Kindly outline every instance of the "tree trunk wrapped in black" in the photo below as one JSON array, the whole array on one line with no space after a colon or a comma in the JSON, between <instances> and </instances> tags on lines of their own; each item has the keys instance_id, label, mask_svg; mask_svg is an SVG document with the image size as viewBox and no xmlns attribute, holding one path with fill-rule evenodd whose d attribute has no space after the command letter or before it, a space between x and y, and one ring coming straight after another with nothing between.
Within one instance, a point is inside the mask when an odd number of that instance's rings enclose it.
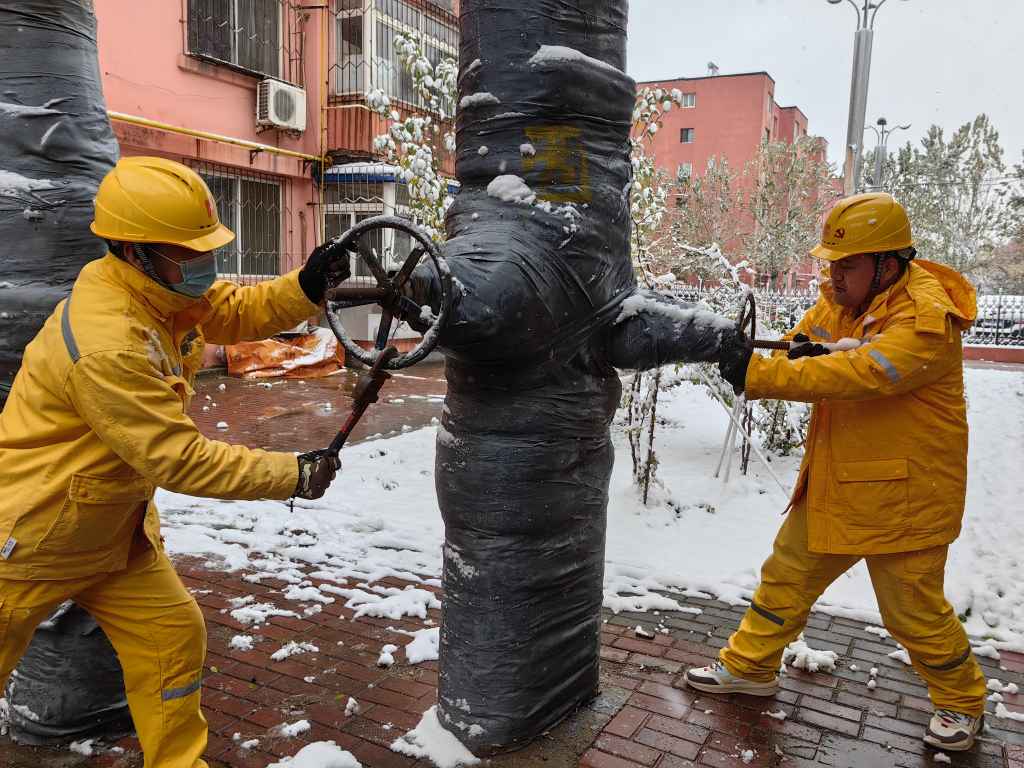
<instances>
[{"instance_id":1,"label":"tree trunk wrapped in black","mask_svg":"<svg viewBox=\"0 0 1024 768\"><path fill-rule=\"evenodd\" d=\"M714 359L725 322L676 302L637 291L630 256L630 128L636 85L625 73L627 0L466 0L462 3L457 168L461 189L448 214L445 253L460 295L440 342L447 356L448 394L437 445L436 484L446 528L439 709L441 723L479 753L523 746L597 693L606 512L613 450L608 429L622 393L616 367L643 368L674 360Z\"/></svg>"},{"instance_id":2,"label":"tree trunk wrapped in black","mask_svg":"<svg viewBox=\"0 0 1024 768\"><path fill-rule=\"evenodd\" d=\"M90 232L94 195L101 179L115 163L119 152L106 114L97 56L96 23L91 0L18 0L0 3L0 407L19 365L24 347L34 337L57 303L68 293L83 264L105 253L105 244ZM108 640L88 613L67 603L38 630L24 658L9 680L6 695L11 707L11 730L17 739L31 743L49 743L94 734L122 733L131 729L120 666Z\"/></svg>"},{"instance_id":3,"label":"tree trunk wrapped in black","mask_svg":"<svg viewBox=\"0 0 1024 768\"><path fill-rule=\"evenodd\" d=\"M72 284L83 264L104 254L106 246L88 230L93 214L93 198L99 182L117 160L118 150L106 113L97 58L96 25L91 0L19 0L0 3L0 266L0 404L20 363L22 351Z\"/></svg>"}]
</instances>

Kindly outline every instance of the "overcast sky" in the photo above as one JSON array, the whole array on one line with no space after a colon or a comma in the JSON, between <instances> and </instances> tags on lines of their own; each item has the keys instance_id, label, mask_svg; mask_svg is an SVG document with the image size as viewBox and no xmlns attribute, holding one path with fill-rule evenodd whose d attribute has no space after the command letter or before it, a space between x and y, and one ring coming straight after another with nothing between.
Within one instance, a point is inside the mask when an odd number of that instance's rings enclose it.
<instances>
[{"instance_id":1,"label":"overcast sky","mask_svg":"<svg viewBox=\"0 0 1024 768\"><path fill-rule=\"evenodd\" d=\"M828 139L830 160L840 163L846 134L855 14L848 2L830 6L825 0L631 0L630 11L628 73L639 81L705 75L709 60L717 64L721 74L765 70L776 80L775 99L782 106L798 105L809 118L809 132ZM999 131L1008 164L1020 162L1024 140L1024 64L1021 59L1021 37L1024 26L1024 0L887 0L876 17L866 124L884 115L891 125L912 123L911 130L895 133L888 146L902 145L908 138L916 144L931 123L939 124L948 133L985 111ZM869 130L864 143L869 150L876 142Z\"/></svg>"}]
</instances>

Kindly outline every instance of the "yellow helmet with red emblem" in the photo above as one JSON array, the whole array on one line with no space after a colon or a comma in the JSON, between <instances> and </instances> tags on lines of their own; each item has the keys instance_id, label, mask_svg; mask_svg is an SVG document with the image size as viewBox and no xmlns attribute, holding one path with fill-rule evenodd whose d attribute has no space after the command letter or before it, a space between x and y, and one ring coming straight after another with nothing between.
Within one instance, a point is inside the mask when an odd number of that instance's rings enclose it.
<instances>
[{"instance_id":1,"label":"yellow helmet with red emblem","mask_svg":"<svg viewBox=\"0 0 1024 768\"><path fill-rule=\"evenodd\" d=\"M95 200L95 215L90 229L98 236L111 241L141 243L165 243L177 245L199 252L209 252L234 240L235 234L220 222L214 198L203 179L193 169L174 161L157 157L122 157L101 182Z\"/></svg>"},{"instance_id":2,"label":"yellow helmet with red emblem","mask_svg":"<svg viewBox=\"0 0 1024 768\"><path fill-rule=\"evenodd\" d=\"M913 244L910 223L904 208L889 193L873 192L852 196L839 200L832 209L825 221L820 244L810 251L811 256L833 262L856 254L893 252L911 248Z\"/></svg>"}]
</instances>

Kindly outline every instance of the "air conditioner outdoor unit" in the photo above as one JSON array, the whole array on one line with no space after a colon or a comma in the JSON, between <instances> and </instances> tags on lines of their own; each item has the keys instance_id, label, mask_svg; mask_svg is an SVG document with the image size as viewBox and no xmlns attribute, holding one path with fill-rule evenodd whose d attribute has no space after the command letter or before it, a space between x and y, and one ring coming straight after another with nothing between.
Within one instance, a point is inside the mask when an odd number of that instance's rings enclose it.
<instances>
[{"instance_id":1,"label":"air conditioner outdoor unit","mask_svg":"<svg viewBox=\"0 0 1024 768\"><path fill-rule=\"evenodd\" d=\"M275 127L289 130L304 131L306 127L306 96L303 88L271 79L265 79L259 83L257 91L256 108L256 120L258 125Z\"/></svg>"}]
</instances>

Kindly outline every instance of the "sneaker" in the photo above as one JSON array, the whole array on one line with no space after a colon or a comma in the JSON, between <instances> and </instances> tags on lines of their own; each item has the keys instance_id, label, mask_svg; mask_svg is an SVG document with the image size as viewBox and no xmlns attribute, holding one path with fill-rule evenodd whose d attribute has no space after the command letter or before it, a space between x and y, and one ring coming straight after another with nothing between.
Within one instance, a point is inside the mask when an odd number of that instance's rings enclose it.
<instances>
[{"instance_id":1,"label":"sneaker","mask_svg":"<svg viewBox=\"0 0 1024 768\"><path fill-rule=\"evenodd\" d=\"M770 682L759 682L751 681L732 675L721 662L717 661L709 666L689 669L684 676L687 685L699 691L714 693L742 693L755 696L772 696L777 692L778 686L777 679Z\"/></svg>"},{"instance_id":2,"label":"sneaker","mask_svg":"<svg viewBox=\"0 0 1024 768\"><path fill-rule=\"evenodd\" d=\"M935 711L923 738L925 743L938 749L953 751L962 751L969 750L974 744L976 735L981 731L984 717L973 717L969 715L951 710L940 709Z\"/></svg>"}]
</instances>

